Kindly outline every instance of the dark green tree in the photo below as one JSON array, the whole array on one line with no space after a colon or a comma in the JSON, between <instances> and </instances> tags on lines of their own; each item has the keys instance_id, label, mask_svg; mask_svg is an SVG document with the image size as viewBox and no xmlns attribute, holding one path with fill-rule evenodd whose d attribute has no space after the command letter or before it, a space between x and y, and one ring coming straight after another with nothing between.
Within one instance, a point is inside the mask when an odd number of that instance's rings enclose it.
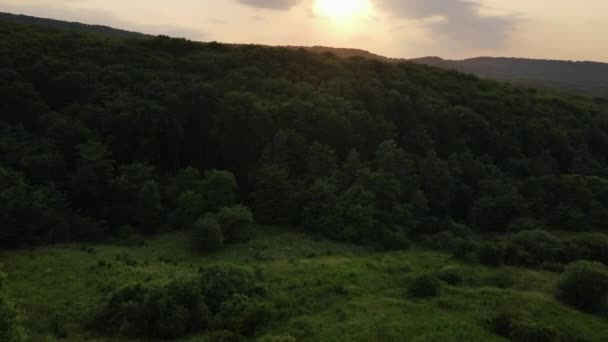
<instances>
[{"instance_id":1,"label":"dark green tree","mask_svg":"<svg viewBox=\"0 0 608 342\"><path fill-rule=\"evenodd\" d=\"M320 233L333 238L340 238L342 233L343 225L342 218L337 208L338 200L336 193L336 186L327 179L317 179L314 183L308 190L305 195L306 199L302 212L303 223L306 228L314 232Z\"/></svg>"},{"instance_id":2,"label":"dark green tree","mask_svg":"<svg viewBox=\"0 0 608 342\"><path fill-rule=\"evenodd\" d=\"M313 180L320 177L328 177L333 176L337 168L337 163L336 154L334 150L328 146L322 144L315 140L308 149L307 158L308 158L307 169L309 175Z\"/></svg>"},{"instance_id":3,"label":"dark green tree","mask_svg":"<svg viewBox=\"0 0 608 342\"><path fill-rule=\"evenodd\" d=\"M422 190L416 190L412 196L411 202L413 215L417 218L421 218L426 216L429 212L428 200L425 194Z\"/></svg>"},{"instance_id":4,"label":"dark green tree","mask_svg":"<svg viewBox=\"0 0 608 342\"><path fill-rule=\"evenodd\" d=\"M159 190L156 182L152 180L145 183L140 190L137 203L137 210L138 222L142 231L148 233L156 232L159 226L163 221L163 216L164 210L161 201Z\"/></svg>"},{"instance_id":5,"label":"dark green tree","mask_svg":"<svg viewBox=\"0 0 608 342\"><path fill-rule=\"evenodd\" d=\"M297 209L295 199L295 191L293 186L290 182L287 171L276 166L271 165L263 167L256 172L256 180L252 196L252 205L256 221L266 224L291 224L297 217Z\"/></svg>"},{"instance_id":6,"label":"dark green tree","mask_svg":"<svg viewBox=\"0 0 608 342\"><path fill-rule=\"evenodd\" d=\"M201 252L208 253L214 252L219 250L223 247L224 239L222 229L215 215L207 214L197 220L194 224L192 230L192 242L195 249Z\"/></svg>"},{"instance_id":7,"label":"dark green tree","mask_svg":"<svg viewBox=\"0 0 608 342\"><path fill-rule=\"evenodd\" d=\"M245 242L251 238L253 234L253 226L255 223L253 215L249 209L242 205L234 205L229 207L225 207L221 209L217 216L218 221L221 226L224 238L226 243Z\"/></svg>"},{"instance_id":8,"label":"dark green tree","mask_svg":"<svg viewBox=\"0 0 608 342\"><path fill-rule=\"evenodd\" d=\"M106 145L97 140L89 140L88 142L77 146L79 153L79 157L77 171L70 177L70 187L74 202L78 205L87 209L93 209L94 213L100 211L108 197L109 184L113 177L114 169L114 161L110 157L111 153Z\"/></svg>"},{"instance_id":9,"label":"dark green tree","mask_svg":"<svg viewBox=\"0 0 608 342\"><path fill-rule=\"evenodd\" d=\"M149 164L145 163L134 163L127 165L123 165L119 167L119 175L112 180L109 185L109 196L111 199L107 206L104 216L108 217L108 221L115 225L119 225L129 223L134 225L139 223L138 218L140 217L138 206L140 194L144 186L149 182L155 182L155 168Z\"/></svg>"},{"instance_id":10,"label":"dark green tree","mask_svg":"<svg viewBox=\"0 0 608 342\"><path fill-rule=\"evenodd\" d=\"M471 222L473 226L481 231L485 231L504 232L512 221L521 217L524 212L524 201L517 189L501 180L483 180L480 184L481 197L476 200L473 207L471 215Z\"/></svg>"},{"instance_id":11,"label":"dark green tree","mask_svg":"<svg viewBox=\"0 0 608 342\"><path fill-rule=\"evenodd\" d=\"M193 167L188 167L178 171L175 177L175 184L177 193L182 193L186 191L202 191L204 180L199 170Z\"/></svg>"},{"instance_id":12,"label":"dark green tree","mask_svg":"<svg viewBox=\"0 0 608 342\"><path fill-rule=\"evenodd\" d=\"M341 194L338 201L337 210L341 216L344 226L341 236L342 239L349 241L367 243L373 243L374 235L374 229L376 224L375 219L375 208L376 206L374 194L368 191L360 185L356 185L349 188L348 190Z\"/></svg>"},{"instance_id":13,"label":"dark green tree","mask_svg":"<svg viewBox=\"0 0 608 342\"><path fill-rule=\"evenodd\" d=\"M207 212L216 212L222 208L236 203L238 187L235 176L230 171L213 170L206 172L202 186L202 193L205 198L205 208Z\"/></svg>"},{"instance_id":14,"label":"dark green tree","mask_svg":"<svg viewBox=\"0 0 608 342\"><path fill-rule=\"evenodd\" d=\"M347 156L340 169L338 175L339 189L345 190L352 186L359 178L361 173L364 166L360 158L359 152L355 149L352 149Z\"/></svg>"},{"instance_id":15,"label":"dark green tree","mask_svg":"<svg viewBox=\"0 0 608 342\"><path fill-rule=\"evenodd\" d=\"M379 145L378 149L375 156L375 164L377 169L391 175L399 180L402 184L406 184L409 175L413 169L413 165L406 155L404 150L400 148L394 140L387 140Z\"/></svg>"},{"instance_id":16,"label":"dark green tree","mask_svg":"<svg viewBox=\"0 0 608 342\"><path fill-rule=\"evenodd\" d=\"M262 164L271 165L275 165L286 170L289 170L290 158L289 154L288 137L287 133L283 130L279 130L275 135L270 143L267 144L265 148L262 156L260 160Z\"/></svg>"},{"instance_id":17,"label":"dark green tree","mask_svg":"<svg viewBox=\"0 0 608 342\"><path fill-rule=\"evenodd\" d=\"M201 216L205 213L206 204L204 196L198 192L193 190L187 190L180 194L176 201L176 209L170 214L171 222L179 228L188 228Z\"/></svg>"}]
</instances>

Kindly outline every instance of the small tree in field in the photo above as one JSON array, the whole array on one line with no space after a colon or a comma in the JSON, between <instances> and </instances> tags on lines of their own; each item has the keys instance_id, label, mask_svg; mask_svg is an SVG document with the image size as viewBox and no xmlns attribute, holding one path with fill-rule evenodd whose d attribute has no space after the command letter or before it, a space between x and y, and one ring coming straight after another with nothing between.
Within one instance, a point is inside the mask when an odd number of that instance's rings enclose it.
<instances>
[{"instance_id":1,"label":"small tree in field","mask_svg":"<svg viewBox=\"0 0 608 342\"><path fill-rule=\"evenodd\" d=\"M578 261L567 266L558 283L556 294L557 298L566 303L581 310L593 313L606 313L608 310L608 268L599 262L582 261Z\"/></svg>"},{"instance_id":2,"label":"small tree in field","mask_svg":"<svg viewBox=\"0 0 608 342\"><path fill-rule=\"evenodd\" d=\"M195 248L196 249L202 252L213 252L219 250L223 245L224 239L221 227L214 215L208 214L196 220L193 226L192 240Z\"/></svg>"},{"instance_id":3,"label":"small tree in field","mask_svg":"<svg viewBox=\"0 0 608 342\"><path fill-rule=\"evenodd\" d=\"M252 235L253 226L255 222L252 214L248 207L240 205L233 205L235 206L225 207L218 212L218 220L222 229L223 235L226 243L243 242L249 240Z\"/></svg>"}]
</instances>

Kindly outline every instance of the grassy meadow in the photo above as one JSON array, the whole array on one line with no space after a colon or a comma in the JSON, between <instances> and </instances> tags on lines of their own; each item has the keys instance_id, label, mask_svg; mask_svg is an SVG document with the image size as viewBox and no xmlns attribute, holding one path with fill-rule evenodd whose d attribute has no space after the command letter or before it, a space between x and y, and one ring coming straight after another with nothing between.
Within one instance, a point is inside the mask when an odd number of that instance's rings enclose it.
<instances>
[{"instance_id":1,"label":"grassy meadow","mask_svg":"<svg viewBox=\"0 0 608 342\"><path fill-rule=\"evenodd\" d=\"M489 268L456 260L447 254L419 249L394 252L378 252L352 245L341 244L275 228L262 228L263 233L248 243L229 246L217 254L203 255L193 252L189 245L187 233L170 233L150 239L135 239L127 245L93 245L71 244L14 252L5 252L0 256L1 269L9 275L9 289L23 311L28 332L33 341L108 341L84 328L91 312L114 290L130 283L162 282L184 275L196 273L199 268L214 265L230 265L248 269L267 287L270 300L276 305L275 318L257 338L289 336L298 341L498 341L505 340L489 331L487 320L501 310L519 310L525 312L531 321L555 330L573 341L605 341L608 336L608 319L579 312L556 301L552 295L558 274L510 267ZM413 298L408 292L408 285L415 276L426 273L438 274L447 268L458 271L462 276L460 284L450 285L443 281L438 296L426 299ZM218 340L211 335L191 336L187 341Z\"/></svg>"}]
</instances>

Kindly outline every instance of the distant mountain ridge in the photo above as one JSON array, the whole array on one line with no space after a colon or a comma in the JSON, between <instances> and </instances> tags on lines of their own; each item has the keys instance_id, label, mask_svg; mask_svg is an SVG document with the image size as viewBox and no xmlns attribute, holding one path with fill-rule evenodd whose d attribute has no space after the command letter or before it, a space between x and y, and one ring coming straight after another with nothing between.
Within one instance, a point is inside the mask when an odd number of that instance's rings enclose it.
<instances>
[{"instance_id":1,"label":"distant mountain ridge","mask_svg":"<svg viewBox=\"0 0 608 342\"><path fill-rule=\"evenodd\" d=\"M554 88L573 92L589 94L593 96L608 97L608 63L586 62L516 58L494 57L480 57L461 60L447 60L436 57L426 57L409 60L415 63L419 63L441 68L454 69L465 73L474 74L480 77Z\"/></svg>"},{"instance_id":2,"label":"distant mountain ridge","mask_svg":"<svg viewBox=\"0 0 608 342\"><path fill-rule=\"evenodd\" d=\"M339 57L348 58L356 57L374 59L390 63L409 62L446 69L450 69L484 78L518 83L530 86L536 86L600 97L608 98L608 63L581 61L550 60L500 57L479 57L461 60L450 60L437 57L427 57L410 59L390 58L375 54L365 50L357 49L324 47L320 46L302 47L310 51L321 53L332 53Z\"/></svg>"},{"instance_id":3,"label":"distant mountain ridge","mask_svg":"<svg viewBox=\"0 0 608 342\"><path fill-rule=\"evenodd\" d=\"M586 62L496 57L479 57L461 60L450 60L437 57L427 57L411 59L391 58L375 54L362 49L315 46L310 47L298 46L285 46L294 49L300 48L319 53L331 53L339 57L348 58L355 57L373 59L390 63L409 62L447 69L451 69L485 78L559 90L592 96L608 98L608 63L592 62ZM0 22L7 22L51 27L89 33L108 35L118 37L147 37L147 34L112 28L100 25L90 25L74 22L69 22L0 12Z\"/></svg>"}]
</instances>

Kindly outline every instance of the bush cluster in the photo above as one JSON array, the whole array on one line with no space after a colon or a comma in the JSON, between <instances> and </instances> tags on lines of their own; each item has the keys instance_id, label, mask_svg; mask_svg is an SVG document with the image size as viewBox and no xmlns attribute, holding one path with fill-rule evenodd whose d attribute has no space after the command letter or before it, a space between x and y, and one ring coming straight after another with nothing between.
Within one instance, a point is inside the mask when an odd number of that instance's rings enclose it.
<instances>
[{"instance_id":1,"label":"bush cluster","mask_svg":"<svg viewBox=\"0 0 608 342\"><path fill-rule=\"evenodd\" d=\"M599 233L581 234L571 238L563 238L544 230L536 228L531 230L525 230L500 236L491 241L475 241L470 235L455 231L444 231L428 236L422 241L425 246L435 249L450 252L457 258L463 258L473 254L479 262L485 265L497 267L503 264L531 267L535 267L560 273L564 265L579 260L588 260L601 262L608 265L608 235Z\"/></svg>"},{"instance_id":2,"label":"bush cluster","mask_svg":"<svg viewBox=\"0 0 608 342\"><path fill-rule=\"evenodd\" d=\"M499 309L495 314L486 321L488 330L495 334L516 342L554 342L560 340L560 334L557 329L542 323L532 318L530 314L521 311L510 309Z\"/></svg>"},{"instance_id":3,"label":"bush cluster","mask_svg":"<svg viewBox=\"0 0 608 342\"><path fill-rule=\"evenodd\" d=\"M604 265L598 262L582 261L578 261L567 266L558 283L556 293L556 297L563 302L581 310L593 313L608 313L608 268Z\"/></svg>"},{"instance_id":4,"label":"bush cluster","mask_svg":"<svg viewBox=\"0 0 608 342\"><path fill-rule=\"evenodd\" d=\"M424 274L417 276L409 283L408 287L408 291L411 296L417 298L428 298L437 296L439 294L441 285L437 278L432 275L428 274Z\"/></svg>"},{"instance_id":5,"label":"bush cluster","mask_svg":"<svg viewBox=\"0 0 608 342\"><path fill-rule=\"evenodd\" d=\"M264 297L265 291L253 282L253 277L248 273L239 269L214 267L201 270L197 277L174 280L165 284L129 285L114 292L95 315L93 325L102 332L109 335L120 335L132 338L166 339L183 337L189 334L206 330L224 330L236 336L253 336L258 328L270 320L273 310L271 305Z\"/></svg>"},{"instance_id":6,"label":"bush cluster","mask_svg":"<svg viewBox=\"0 0 608 342\"><path fill-rule=\"evenodd\" d=\"M444 267L436 273L436 277L450 285L460 285L464 282L464 278L462 270L456 266L447 266Z\"/></svg>"},{"instance_id":7,"label":"bush cluster","mask_svg":"<svg viewBox=\"0 0 608 342\"><path fill-rule=\"evenodd\" d=\"M96 316L95 322L98 329L108 333L116 333L132 338L176 338L209 327L210 314L201 292L199 284L192 280L176 280L168 284L162 285L129 285L118 290L111 295L109 300Z\"/></svg>"},{"instance_id":8,"label":"bush cluster","mask_svg":"<svg viewBox=\"0 0 608 342\"><path fill-rule=\"evenodd\" d=\"M195 249L204 252L213 252L221 249L224 243L233 243L246 241L252 237L254 221L252 213L247 207L240 205L229 206L222 208L218 214L205 214L195 221L192 227L192 241Z\"/></svg>"}]
</instances>

